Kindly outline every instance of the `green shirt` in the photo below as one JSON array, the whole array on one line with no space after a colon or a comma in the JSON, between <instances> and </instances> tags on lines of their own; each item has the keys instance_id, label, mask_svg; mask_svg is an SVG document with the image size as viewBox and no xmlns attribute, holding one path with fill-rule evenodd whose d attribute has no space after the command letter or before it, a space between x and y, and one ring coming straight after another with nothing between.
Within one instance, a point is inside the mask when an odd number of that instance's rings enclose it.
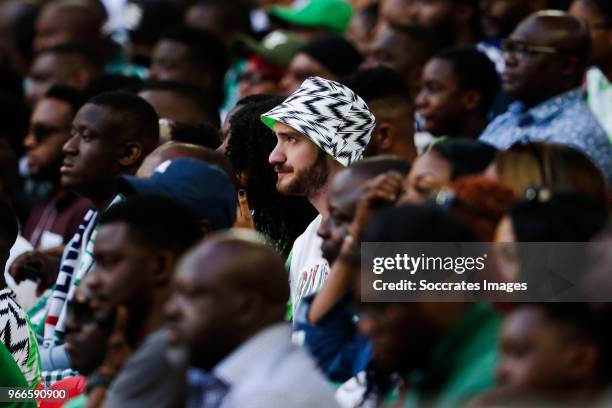
<instances>
[{"instance_id":1,"label":"green shirt","mask_svg":"<svg viewBox=\"0 0 612 408\"><path fill-rule=\"evenodd\" d=\"M63 408L83 408L86 406L87 400L87 395L83 394L70 400L65 404L64 404Z\"/></svg>"},{"instance_id":2,"label":"green shirt","mask_svg":"<svg viewBox=\"0 0 612 408\"><path fill-rule=\"evenodd\" d=\"M20 388L25 389L30 388L22 372L13 358L12 354L9 352L4 344L0 342L0 387ZM10 403L4 402L0 402L0 407L7 408L34 408L37 406L35 402L14 402Z\"/></svg>"},{"instance_id":3,"label":"green shirt","mask_svg":"<svg viewBox=\"0 0 612 408\"><path fill-rule=\"evenodd\" d=\"M459 406L467 400L495 386L495 374L498 358L496 346L498 333L501 322L500 316L486 304L478 304L466 313L464 317L451 328L435 347L427 369L413 388L414 392L409 395L404 406L409 407L422 405L423 400L433 400L437 408ZM435 384L428 387L429 390L425 398L423 388L427 382Z\"/></svg>"}]
</instances>

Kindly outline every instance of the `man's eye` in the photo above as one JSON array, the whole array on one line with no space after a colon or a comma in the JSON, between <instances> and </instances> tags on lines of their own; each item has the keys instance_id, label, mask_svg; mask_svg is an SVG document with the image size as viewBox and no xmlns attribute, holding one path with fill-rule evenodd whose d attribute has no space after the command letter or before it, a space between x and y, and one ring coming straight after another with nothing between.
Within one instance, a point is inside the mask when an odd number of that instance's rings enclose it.
<instances>
[{"instance_id":1,"label":"man's eye","mask_svg":"<svg viewBox=\"0 0 612 408\"><path fill-rule=\"evenodd\" d=\"M98 265L107 267L112 265L117 262L116 261L116 257L115 257L108 255L104 255L100 256L97 256L95 260Z\"/></svg>"},{"instance_id":2,"label":"man's eye","mask_svg":"<svg viewBox=\"0 0 612 408\"><path fill-rule=\"evenodd\" d=\"M429 82L424 85L426 90L432 93L435 93L440 91L440 87L438 84L430 82Z\"/></svg>"},{"instance_id":3,"label":"man's eye","mask_svg":"<svg viewBox=\"0 0 612 408\"><path fill-rule=\"evenodd\" d=\"M92 140L92 135L88 132L83 132L79 134L80 138L85 141L89 141Z\"/></svg>"}]
</instances>

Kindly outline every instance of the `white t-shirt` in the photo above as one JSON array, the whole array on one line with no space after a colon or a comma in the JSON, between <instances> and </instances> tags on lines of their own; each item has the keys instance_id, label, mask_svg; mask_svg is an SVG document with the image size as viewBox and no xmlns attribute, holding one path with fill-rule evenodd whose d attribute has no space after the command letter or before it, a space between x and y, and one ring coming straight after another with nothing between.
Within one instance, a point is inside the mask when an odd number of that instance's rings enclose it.
<instances>
[{"instance_id":1,"label":"white t-shirt","mask_svg":"<svg viewBox=\"0 0 612 408\"><path fill-rule=\"evenodd\" d=\"M322 240L317 234L320 225L323 217L319 214L310 224L302 235L298 237L294 243L292 250L290 269L290 279L291 299L294 312L295 311L301 299L306 296L319 290L329 275L329 264L323 257L321 249Z\"/></svg>"}]
</instances>

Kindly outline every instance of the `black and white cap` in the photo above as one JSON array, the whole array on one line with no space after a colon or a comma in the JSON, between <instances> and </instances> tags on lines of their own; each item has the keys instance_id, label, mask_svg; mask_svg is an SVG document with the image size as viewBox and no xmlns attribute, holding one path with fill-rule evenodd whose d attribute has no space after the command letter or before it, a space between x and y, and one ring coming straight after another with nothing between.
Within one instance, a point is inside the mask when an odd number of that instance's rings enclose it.
<instances>
[{"instance_id":1,"label":"black and white cap","mask_svg":"<svg viewBox=\"0 0 612 408\"><path fill-rule=\"evenodd\" d=\"M375 125L375 119L364 100L347 87L339 83L318 77L310 77L302 83L299 89L287 98L283 103L261 116L262 122L272 130L276 122L282 123L305 135L324 151L344 166L348 166L352 163L361 159Z\"/></svg>"}]
</instances>

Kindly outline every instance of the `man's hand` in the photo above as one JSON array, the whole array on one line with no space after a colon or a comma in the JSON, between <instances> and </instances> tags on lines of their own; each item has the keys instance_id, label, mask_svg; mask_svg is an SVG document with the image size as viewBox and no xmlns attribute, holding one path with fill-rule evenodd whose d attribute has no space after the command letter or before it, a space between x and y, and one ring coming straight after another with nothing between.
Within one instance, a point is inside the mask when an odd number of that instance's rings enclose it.
<instances>
[{"instance_id":1,"label":"man's hand","mask_svg":"<svg viewBox=\"0 0 612 408\"><path fill-rule=\"evenodd\" d=\"M393 171L389 171L374 178L366 183L364 192L357 205L354 219L350 226L348 231L353 241L358 239L371 218L376 209L386 204L392 204L396 202L401 195L403 190L403 178L400 173Z\"/></svg>"},{"instance_id":2,"label":"man's hand","mask_svg":"<svg viewBox=\"0 0 612 408\"><path fill-rule=\"evenodd\" d=\"M111 377L115 377L131 354L132 350L128 344L125 334L129 321L129 315L126 307L121 305L116 308L115 324L108 341L107 352L104 360L96 372Z\"/></svg>"},{"instance_id":3,"label":"man's hand","mask_svg":"<svg viewBox=\"0 0 612 408\"><path fill-rule=\"evenodd\" d=\"M245 228L255 230L255 224L250 210L247 196L246 191L241 189L238 193L238 199L237 216L234 228Z\"/></svg>"},{"instance_id":4,"label":"man's hand","mask_svg":"<svg viewBox=\"0 0 612 408\"><path fill-rule=\"evenodd\" d=\"M41 296L45 290L49 288L54 284L59 272L61 257L61 252L59 256L53 252L43 252L34 250L26 252L17 258L10 267L9 272L17 284L25 280L31 280L37 283L36 295Z\"/></svg>"}]
</instances>

